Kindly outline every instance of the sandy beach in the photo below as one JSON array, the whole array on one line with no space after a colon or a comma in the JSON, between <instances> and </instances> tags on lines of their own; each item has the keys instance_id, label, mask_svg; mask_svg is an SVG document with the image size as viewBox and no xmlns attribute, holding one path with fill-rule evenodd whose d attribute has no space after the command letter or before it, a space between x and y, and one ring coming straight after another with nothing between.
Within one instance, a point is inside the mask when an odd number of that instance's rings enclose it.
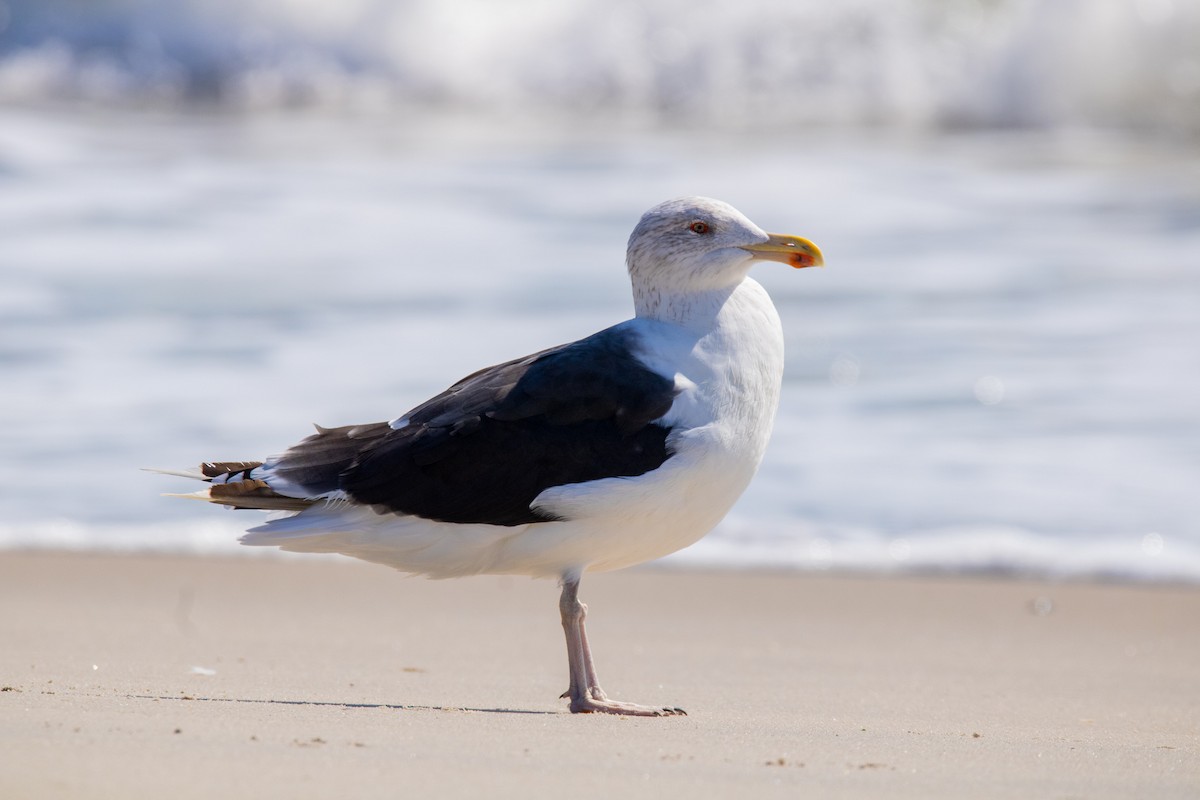
<instances>
[{"instance_id":1,"label":"sandy beach","mask_svg":"<svg viewBox=\"0 0 1200 800\"><path fill-rule=\"evenodd\" d=\"M1200 787L1200 589L985 579L844 577L812 574L692 573L647 569L587 577L582 588L602 682L615 698L685 707L688 717L640 719L569 715L558 696L567 683L556 588L551 582L489 577L443 582L404 578L382 567L321 559L204 558L9 552L0 557L0 798L478 797L587 797L1196 798Z\"/></svg>"}]
</instances>

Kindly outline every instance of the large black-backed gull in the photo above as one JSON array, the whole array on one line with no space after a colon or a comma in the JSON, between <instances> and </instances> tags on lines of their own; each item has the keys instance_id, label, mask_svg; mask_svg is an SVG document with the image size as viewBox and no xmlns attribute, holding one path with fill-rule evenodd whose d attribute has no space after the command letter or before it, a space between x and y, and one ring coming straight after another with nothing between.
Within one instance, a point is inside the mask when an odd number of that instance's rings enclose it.
<instances>
[{"instance_id":1,"label":"large black-backed gull","mask_svg":"<svg viewBox=\"0 0 1200 800\"><path fill-rule=\"evenodd\" d=\"M558 577L561 581L560 609L568 650L570 711L656 716L683 713L680 709L644 706L612 700L600 688L584 628L586 607L576 596L583 572L616 569L658 558L696 542L720 521L749 483L762 458L776 413L784 362L781 324L769 296L747 273L755 261L775 261L801 268L823 264L820 249L803 238L765 233L730 205L706 198L691 197L664 202L645 213L629 238L627 258L636 316L581 340L480 370L393 421L321 429L283 453L260 462L209 462L190 475L212 484L193 496L226 506L271 510L274 515L240 539L244 544L276 546L286 551L338 553L437 578L490 573Z\"/></svg>"}]
</instances>

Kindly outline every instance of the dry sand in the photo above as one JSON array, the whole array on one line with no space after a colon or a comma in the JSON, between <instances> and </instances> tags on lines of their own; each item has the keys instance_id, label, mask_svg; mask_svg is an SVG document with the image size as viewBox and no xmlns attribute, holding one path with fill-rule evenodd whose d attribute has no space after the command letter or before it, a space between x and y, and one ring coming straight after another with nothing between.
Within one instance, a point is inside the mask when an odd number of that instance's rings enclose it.
<instances>
[{"instance_id":1,"label":"dry sand","mask_svg":"<svg viewBox=\"0 0 1200 800\"><path fill-rule=\"evenodd\" d=\"M644 719L568 715L565 711L566 664L553 583L516 578L479 578L446 582L405 579L381 567L342 561L3 553L0 567L0 798L39 798L577 797L1200 798L1200 593L1198 589L991 580L888 578L644 570L585 577L582 595L591 607L589 630L604 685L618 699L684 706L688 717Z\"/></svg>"}]
</instances>

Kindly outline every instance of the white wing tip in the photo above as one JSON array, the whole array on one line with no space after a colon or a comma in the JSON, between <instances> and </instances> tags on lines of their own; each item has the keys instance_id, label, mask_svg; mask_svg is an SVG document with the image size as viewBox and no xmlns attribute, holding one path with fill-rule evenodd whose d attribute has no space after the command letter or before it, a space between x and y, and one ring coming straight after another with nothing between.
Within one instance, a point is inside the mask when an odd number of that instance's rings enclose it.
<instances>
[{"instance_id":1,"label":"white wing tip","mask_svg":"<svg viewBox=\"0 0 1200 800\"><path fill-rule=\"evenodd\" d=\"M140 468L141 471L160 474L199 480L209 480L199 469L184 470L160 468Z\"/></svg>"},{"instance_id":2,"label":"white wing tip","mask_svg":"<svg viewBox=\"0 0 1200 800\"><path fill-rule=\"evenodd\" d=\"M194 492L188 493L164 493L159 496L199 500L209 502L213 501L208 488Z\"/></svg>"}]
</instances>

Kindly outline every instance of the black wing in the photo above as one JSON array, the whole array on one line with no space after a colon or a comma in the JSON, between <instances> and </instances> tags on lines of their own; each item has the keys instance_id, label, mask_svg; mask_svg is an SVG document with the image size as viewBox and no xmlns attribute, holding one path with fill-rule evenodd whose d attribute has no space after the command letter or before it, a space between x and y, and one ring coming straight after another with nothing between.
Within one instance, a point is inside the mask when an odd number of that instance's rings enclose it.
<instances>
[{"instance_id":1,"label":"black wing","mask_svg":"<svg viewBox=\"0 0 1200 800\"><path fill-rule=\"evenodd\" d=\"M668 412L675 396L673 381L651 371L635 358L630 348L636 333L610 328L586 339L476 372L407 414L408 425L394 430L384 423L322 430L287 452L275 465L276 473L317 493L341 489L356 501L384 510L453 523L484 523L510 526L553 519L529 508L535 497L547 488L610 477L640 475L659 467L669 456L666 444L668 429L653 422Z\"/></svg>"}]
</instances>

